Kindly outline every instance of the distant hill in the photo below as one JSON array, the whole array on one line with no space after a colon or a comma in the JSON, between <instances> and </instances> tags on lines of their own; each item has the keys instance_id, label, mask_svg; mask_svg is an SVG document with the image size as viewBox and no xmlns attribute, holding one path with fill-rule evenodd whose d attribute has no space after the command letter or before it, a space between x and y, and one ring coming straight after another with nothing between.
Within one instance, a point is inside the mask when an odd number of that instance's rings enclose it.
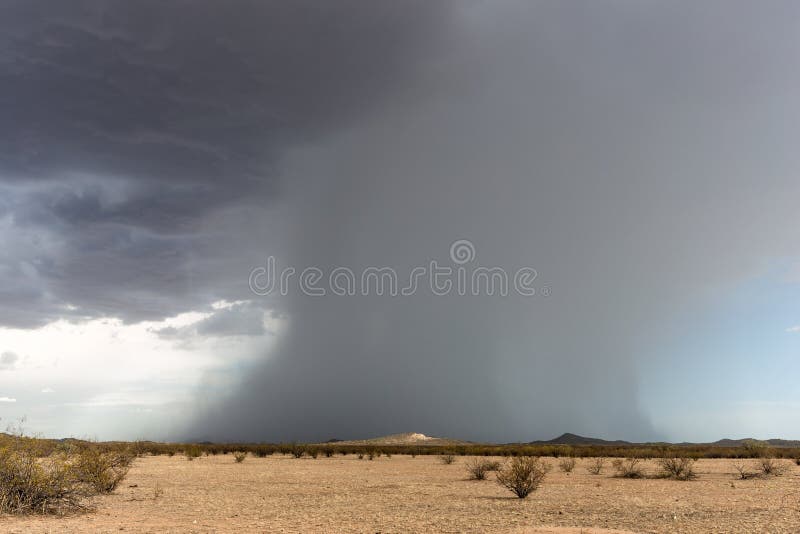
<instances>
[{"instance_id":1,"label":"distant hill","mask_svg":"<svg viewBox=\"0 0 800 534\"><path fill-rule=\"evenodd\" d=\"M729 447L741 447L748 441L760 441L772 447L785 447L800 448L800 440L771 439L767 440L753 440L748 438L738 439L723 439L710 443L700 443L684 442L680 443L654 442L633 442L622 440L612 440L583 436L571 433L565 433L557 437L549 440L538 440L525 443L527 445L557 445L580 446L601 446L618 447L671 445L682 446L706 446ZM386 446L390 445L401 446L415 445L424 446L444 446L477 445L478 443L454 439L427 436L421 433L409 432L359 440L330 440L326 443L333 443L340 445L367 446L365 445Z\"/></svg>"},{"instance_id":2,"label":"distant hill","mask_svg":"<svg viewBox=\"0 0 800 534\"><path fill-rule=\"evenodd\" d=\"M794 447L792 448L800 447L800 440L769 439L767 440L755 440L751 438L746 438L742 439L722 439L709 444L707 445L711 445L723 447L740 447L749 441L761 441L773 447ZM688 445L692 445L690 442Z\"/></svg>"},{"instance_id":3,"label":"distant hill","mask_svg":"<svg viewBox=\"0 0 800 534\"><path fill-rule=\"evenodd\" d=\"M527 444L534 445L608 446L636 446L655 445L655 443L644 443L632 442L621 440L607 440L598 438L586 437L570 433L566 433L553 439L544 441L532 441ZM674 444L666 443L662 445L693 446L742 447L747 441L759 441L767 444L772 447L783 447L800 448L800 440L789 440L779 439L757 440L751 438L733 439L726 438L710 443L703 443L683 442Z\"/></svg>"},{"instance_id":4,"label":"distant hill","mask_svg":"<svg viewBox=\"0 0 800 534\"><path fill-rule=\"evenodd\" d=\"M405 446L409 445L430 446L464 445L469 444L469 442L445 438L432 437L419 433L412 432L391 435L361 440L337 440L336 445L394 445Z\"/></svg>"},{"instance_id":5,"label":"distant hill","mask_svg":"<svg viewBox=\"0 0 800 534\"><path fill-rule=\"evenodd\" d=\"M582 445L609 446L629 446L634 444L630 442L621 440L610 441L598 438L586 437L570 433L566 433L550 440L528 442L532 445L571 445L575 446Z\"/></svg>"}]
</instances>

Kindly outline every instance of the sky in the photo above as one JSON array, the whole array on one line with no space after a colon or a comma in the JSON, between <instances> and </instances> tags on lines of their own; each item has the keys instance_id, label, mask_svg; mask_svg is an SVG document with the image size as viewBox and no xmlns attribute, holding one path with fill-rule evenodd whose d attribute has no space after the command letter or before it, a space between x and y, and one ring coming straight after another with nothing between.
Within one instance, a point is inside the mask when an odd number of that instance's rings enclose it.
<instances>
[{"instance_id":1,"label":"sky","mask_svg":"<svg viewBox=\"0 0 800 534\"><path fill-rule=\"evenodd\" d=\"M9 0L0 8L0 426L23 418L26 431L43 436L113 439L281 441L362 438L406 431L495 443L547 439L568 432L612 439L698 441L743 437L800 439L800 268L800 152L800 6L793 2L501 1L166 2Z\"/></svg>"}]
</instances>

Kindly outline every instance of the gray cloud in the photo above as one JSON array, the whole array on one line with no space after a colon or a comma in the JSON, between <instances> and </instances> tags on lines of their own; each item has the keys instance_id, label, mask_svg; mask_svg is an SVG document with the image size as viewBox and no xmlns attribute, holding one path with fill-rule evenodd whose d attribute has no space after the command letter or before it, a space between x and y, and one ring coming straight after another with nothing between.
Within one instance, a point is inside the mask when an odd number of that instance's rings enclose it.
<instances>
[{"instance_id":1,"label":"gray cloud","mask_svg":"<svg viewBox=\"0 0 800 534\"><path fill-rule=\"evenodd\" d=\"M89 317L113 314L130 320L161 317L208 304L209 300L235 297L240 272L253 260L230 228L248 228L248 244L269 242L276 225L267 213L281 195L280 156L289 147L311 142L332 129L343 127L392 92L400 91L427 49L446 30L447 4L376 2L366 6L356 1L321 7L318 2L137 2L80 1L69 5L44 1L12 1L3 4L0 20L0 181L0 230L13 244L0 266L3 277L0 323L31 327L60 316Z\"/></svg>"},{"instance_id":2,"label":"gray cloud","mask_svg":"<svg viewBox=\"0 0 800 534\"><path fill-rule=\"evenodd\" d=\"M266 312L263 308L249 301L232 304L228 307L214 311L207 317L185 326L177 327L166 327L155 330L158 335L167 339L192 340L197 338L239 336L260 336L269 333L264 323Z\"/></svg>"}]
</instances>

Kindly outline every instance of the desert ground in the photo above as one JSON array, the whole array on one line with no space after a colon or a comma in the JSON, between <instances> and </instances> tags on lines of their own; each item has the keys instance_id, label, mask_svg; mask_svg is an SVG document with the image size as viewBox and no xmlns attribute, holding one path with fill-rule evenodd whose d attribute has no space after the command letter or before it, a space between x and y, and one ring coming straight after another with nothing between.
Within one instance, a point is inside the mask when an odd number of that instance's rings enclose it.
<instances>
[{"instance_id":1,"label":"desert ground","mask_svg":"<svg viewBox=\"0 0 800 534\"><path fill-rule=\"evenodd\" d=\"M781 477L736 480L731 460L699 460L696 465L699 477L689 482L659 479L630 480L612 477L610 465L602 475L589 475L582 459L570 475L558 470L555 459L546 459L553 467L541 487L525 500L518 499L494 482L494 473L486 481L469 481L463 456L451 465L443 465L436 456L396 456L359 460L356 455L297 459L279 454L264 458L248 457L242 464L235 463L232 455L207 456L191 461L180 455L139 457L125 480L115 492L92 500L94 511L66 517L0 517L0 532L341 532L378 533L439 532L570 533L629 532L722 533L743 532L800 533L800 467L794 465ZM655 462L649 461L646 468L655 473Z\"/></svg>"}]
</instances>

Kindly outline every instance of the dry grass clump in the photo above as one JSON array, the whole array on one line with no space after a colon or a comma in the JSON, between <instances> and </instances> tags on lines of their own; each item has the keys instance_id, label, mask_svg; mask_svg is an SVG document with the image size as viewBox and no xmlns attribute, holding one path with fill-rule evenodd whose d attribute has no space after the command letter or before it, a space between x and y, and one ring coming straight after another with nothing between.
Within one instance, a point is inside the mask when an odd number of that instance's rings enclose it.
<instances>
[{"instance_id":1,"label":"dry grass clump","mask_svg":"<svg viewBox=\"0 0 800 534\"><path fill-rule=\"evenodd\" d=\"M456 456L451 453L447 453L440 455L439 459L442 464L446 465L450 465L454 463L455 461L455 457Z\"/></svg>"},{"instance_id":2,"label":"dry grass clump","mask_svg":"<svg viewBox=\"0 0 800 534\"><path fill-rule=\"evenodd\" d=\"M590 459L589 464L586 468L589 473L593 475L600 475L605 465L605 458L600 457Z\"/></svg>"},{"instance_id":3,"label":"dry grass clump","mask_svg":"<svg viewBox=\"0 0 800 534\"><path fill-rule=\"evenodd\" d=\"M241 463L245 460L247 456L247 452L243 451L236 451L238 452L234 452L234 459L236 463Z\"/></svg>"},{"instance_id":4,"label":"dry grass clump","mask_svg":"<svg viewBox=\"0 0 800 534\"><path fill-rule=\"evenodd\" d=\"M658 461L661 471L661 476L665 478L669 478L677 480L686 481L696 478L696 474L694 470L694 460L689 458L683 457L672 456L670 457L660 458Z\"/></svg>"},{"instance_id":5,"label":"dry grass clump","mask_svg":"<svg viewBox=\"0 0 800 534\"><path fill-rule=\"evenodd\" d=\"M644 478L644 473L642 464L642 459L634 457L628 458L618 458L613 461L612 464L616 472L616 476L624 478Z\"/></svg>"},{"instance_id":6,"label":"dry grass clump","mask_svg":"<svg viewBox=\"0 0 800 534\"><path fill-rule=\"evenodd\" d=\"M475 480L485 480L489 472L499 470L501 466L500 462L477 458L466 463L466 469L470 476L470 479Z\"/></svg>"},{"instance_id":7,"label":"dry grass clump","mask_svg":"<svg viewBox=\"0 0 800 534\"><path fill-rule=\"evenodd\" d=\"M786 464L772 457L766 456L758 459L756 462L756 469L764 476L780 476L786 472L788 468Z\"/></svg>"},{"instance_id":8,"label":"dry grass clump","mask_svg":"<svg viewBox=\"0 0 800 534\"><path fill-rule=\"evenodd\" d=\"M504 468L497 473L497 482L508 489L521 499L526 498L529 494L537 489L541 484L549 470L548 466L538 457L534 457L518 456L511 459L510 463Z\"/></svg>"},{"instance_id":9,"label":"dry grass clump","mask_svg":"<svg viewBox=\"0 0 800 534\"><path fill-rule=\"evenodd\" d=\"M567 456L560 459L558 463L559 468L562 472L567 473L571 473L574 469L576 465L576 459L571 456Z\"/></svg>"}]
</instances>

